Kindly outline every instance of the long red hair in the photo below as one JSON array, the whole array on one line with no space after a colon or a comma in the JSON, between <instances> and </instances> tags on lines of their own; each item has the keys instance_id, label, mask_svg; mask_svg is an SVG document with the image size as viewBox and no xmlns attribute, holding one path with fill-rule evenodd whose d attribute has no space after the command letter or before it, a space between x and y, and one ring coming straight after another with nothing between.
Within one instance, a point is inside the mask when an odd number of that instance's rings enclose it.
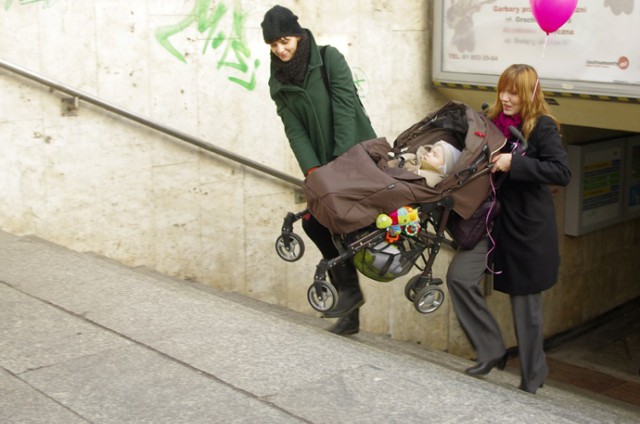
<instances>
[{"instance_id":1,"label":"long red hair","mask_svg":"<svg viewBox=\"0 0 640 424\"><path fill-rule=\"evenodd\" d=\"M560 127L559 123L556 118L551 115L549 111L549 106L544 97L544 94L537 73L533 67L525 64L513 64L503 71L498 81L496 98L494 104L487 110L486 115L491 119L496 118L503 110L502 103L500 100L500 92L509 91L517 93L520 98L522 103L522 107L519 113L523 121L522 129L523 135L528 138L534 127L539 116L544 115L548 116L553 119L557 126Z\"/></svg>"}]
</instances>

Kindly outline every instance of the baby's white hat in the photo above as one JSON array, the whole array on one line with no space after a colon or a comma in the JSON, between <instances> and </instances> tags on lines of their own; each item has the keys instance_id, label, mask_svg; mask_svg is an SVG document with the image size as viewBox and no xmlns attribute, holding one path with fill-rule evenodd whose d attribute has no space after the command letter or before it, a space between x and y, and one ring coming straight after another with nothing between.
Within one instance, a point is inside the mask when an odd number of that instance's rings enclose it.
<instances>
[{"instance_id":1,"label":"baby's white hat","mask_svg":"<svg viewBox=\"0 0 640 424\"><path fill-rule=\"evenodd\" d=\"M434 144L434 146L442 146L444 154L444 164L441 170L443 174L448 175L461 155L461 151L456 148L448 142L441 140Z\"/></svg>"},{"instance_id":2,"label":"baby's white hat","mask_svg":"<svg viewBox=\"0 0 640 424\"><path fill-rule=\"evenodd\" d=\"M459 158L461 153L459 150L449 143L443 140L441 140L431 145L420 146L417 151L417 157L420 158L425 154L425 151L429 151L437 146L441 147L443 151L443 165L436 169L425 163L421 163L420 166L423 169L432 169L446 175L452 170L454 165Z\"/></svg>"}]
</instances>

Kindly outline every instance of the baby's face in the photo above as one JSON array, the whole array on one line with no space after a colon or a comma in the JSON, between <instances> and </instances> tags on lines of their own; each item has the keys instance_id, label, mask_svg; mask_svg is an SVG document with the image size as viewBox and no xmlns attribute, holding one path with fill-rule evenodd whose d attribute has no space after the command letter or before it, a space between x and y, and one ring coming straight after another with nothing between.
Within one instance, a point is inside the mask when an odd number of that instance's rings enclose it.
<instances>
[{"instance_id":1,"label":"baby's face","mask_svg":"<svg viewBox=\"0 0 640 424\"><path fill-rule=\"evenodd\" d=\"M430 149L426 149L419 159L421 162L425 162L436 168L440 167L444 165L444 151L442 146L435 146Z\"/></svg>"}]
</instances>

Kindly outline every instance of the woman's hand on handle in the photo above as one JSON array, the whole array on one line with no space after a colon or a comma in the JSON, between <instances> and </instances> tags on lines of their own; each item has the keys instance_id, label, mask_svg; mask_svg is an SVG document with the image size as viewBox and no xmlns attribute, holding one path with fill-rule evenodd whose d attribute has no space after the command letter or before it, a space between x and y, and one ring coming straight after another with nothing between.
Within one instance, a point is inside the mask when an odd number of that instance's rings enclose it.
<instances>
[{"instance_id":1,"label":"woman's hand on handle","mask_svg":"<svg viewBox=\"0 0 640 424\"><path fill-rule=\"evenodd\" d=\"M494 173L499 171L504 172L509 172L511 168L512 158L512 153L502 153L497 155L492 159L492 163L491 172Z\"/></svg>"}]
</instances>

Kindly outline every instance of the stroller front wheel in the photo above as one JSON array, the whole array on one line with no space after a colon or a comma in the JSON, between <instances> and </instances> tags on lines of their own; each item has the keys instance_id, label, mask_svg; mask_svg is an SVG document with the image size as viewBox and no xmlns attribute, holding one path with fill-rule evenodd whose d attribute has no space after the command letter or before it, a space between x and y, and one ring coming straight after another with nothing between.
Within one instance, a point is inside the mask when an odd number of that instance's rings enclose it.
<instances>
[{"instance_id":1,"label":"stroller front wheel","mask_svg":"<svg viewBox=\"0 0 640 424\"><path fill-rule=\"evenodd\" d=\"M444 292L440 288L428 285L418 292L413 301L414 302L414 306L418 312L425 314L431 313L437 310L442 304L444 300Z\"/></svg>"},{"instance_id":2,"label":"stroller front wheel","mask_svg":"<svg viewBox=\"0 0 640 424\"><path fill-rule=\"evenodd\" d=\"M280 258L286 261L291 262L297 261L299 259L303 256L305 249L303 240L295 233L291 233L287 235L280 235L277 239L275 245L276 251Z\"/></svg>"},{"instance_id":3,"label":"stroller front wheel","mask_svg":"<svg viewBox=\"0 0 640 424\"><path fill-rule=\"evenodd\" d=\"M417 293L424 287L425 287L426 283L421 281L423 278L422 274L418 274L411 278L405 286L405 296L410 302L414 302Z\"/></svg>"},{"instance_id":4,"label":"stroller front wheel","mask_svg":"<svg viewBox=\"0 0 640 424\"><path fill-rule=\"evenodd\" d=\"M318 312L326 312L333 308L337 303L338 295L337 291L333 285L325 281L316 280L308 289L307 296L309 304Z\"/></svg>"}]
</instances>

